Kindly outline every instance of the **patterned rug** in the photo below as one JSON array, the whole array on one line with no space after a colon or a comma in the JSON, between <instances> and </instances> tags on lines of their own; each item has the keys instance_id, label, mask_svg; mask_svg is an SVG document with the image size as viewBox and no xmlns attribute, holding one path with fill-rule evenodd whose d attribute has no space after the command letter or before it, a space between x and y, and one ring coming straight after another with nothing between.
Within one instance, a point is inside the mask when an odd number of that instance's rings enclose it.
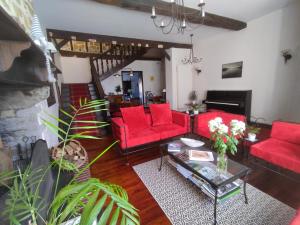
<instances>
[{"instance_id":1,"label":"patterned rug","mask_svg":"<svg viewBox=\"0 0 300 225\"><path fill-rule=\"evenodd\" d=\"M213 203L211 199L204 194L191 183L178 173L175 168L166 162L164 162L161 172L158 171L159 160L157 159L133 167L135 171L158 203L173 225L208 225L213 223ZM219 204L217 208L217 215L218 225L288 225L295 214L295 210L252 186L247 183L247 192L249 203L247 204L244 203L244 196L240 194L234 196L228 200Z\"/></svg>"}]
</instances>

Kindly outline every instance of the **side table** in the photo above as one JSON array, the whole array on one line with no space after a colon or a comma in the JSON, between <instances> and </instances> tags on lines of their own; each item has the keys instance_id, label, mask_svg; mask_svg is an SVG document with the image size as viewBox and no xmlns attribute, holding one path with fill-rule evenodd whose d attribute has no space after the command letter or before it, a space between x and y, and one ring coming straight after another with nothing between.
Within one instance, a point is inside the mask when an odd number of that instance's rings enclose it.
<instances>
[{"instance_id":1,"label":"side table","mask_svg":"<svg viewBox=\"0 0 300 225\"><path fill-rule=\"evenodd\" d=\"M243 154L244 158L248 159L249 157L250 149L252 145L258 143L259 141L259 139L251 140L248 138L244 138L243 141L242 146L243 144L242 148L243 146Z\"/></svg>"}]
</instances>

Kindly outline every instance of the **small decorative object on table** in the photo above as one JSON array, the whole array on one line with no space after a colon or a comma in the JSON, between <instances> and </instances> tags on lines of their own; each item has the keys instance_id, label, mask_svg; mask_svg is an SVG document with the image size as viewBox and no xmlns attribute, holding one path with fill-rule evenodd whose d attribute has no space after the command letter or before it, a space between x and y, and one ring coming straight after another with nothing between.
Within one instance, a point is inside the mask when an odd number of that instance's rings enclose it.
<instances>
[{"instance_id":1,"label":"small decorative object on table","mask_svg":"<svg viewBox=\"0 0 300 225\"><path fill-rule=\"evenodd\" d=\"M190 147L195 148L203 146L205 143L201 141L193 139L187 138L180 138L181 141L186 145Z\"/></svg>"},{"instance_id":2,"label":"small decorative object on table","mask_svg":"<svg viewBox=\"0 0 300 225\"><path fill-rule=\"evenodd\" d=\"M183 145L180 141L174 141L168 144L168 151L171 152L180 152L181 149Z\"/></svg>"},{"instance_id":3,"label":"small decorative object on table","mask_svg":"<svg viewBox=\"0 0 300 225\"><path fill-rule=\"evenodd\" d=\"M228 159L226 153L229 150L234 155L237 151L238 140L244 135L245 127L245 123L241 121L236 120L232 120L230 123L230 128L223 123L222 118L218 117L213 120L210 120L208 125L211 133L211 139L214 144L213 143L213 148L217 150L218 155L217 160L217 167L219 172L222 173L226 173L227 171L227 161Z\"/></svg>"},{"instance_id":4,"label":"small decorative object on table","mask_svg":"<svg viewBox=\"0 0 300 225\"><path fill-rule=\"evenodd\" d=\"M258 139L256 139L256 135L260 133L261 128L258 127L254 125L250 126L249 124L247 127L248 140L252 142L254 142Z\"/></svg>"}]
</instances>

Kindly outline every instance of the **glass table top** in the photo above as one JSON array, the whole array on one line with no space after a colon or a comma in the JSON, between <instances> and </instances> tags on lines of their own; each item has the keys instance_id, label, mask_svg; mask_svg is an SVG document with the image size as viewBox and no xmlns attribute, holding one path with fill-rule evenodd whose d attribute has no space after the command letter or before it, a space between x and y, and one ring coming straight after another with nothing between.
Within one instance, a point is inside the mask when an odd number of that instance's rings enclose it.
<instances>
[{"instance_id":1,"label":"glass table top","mask_svg":"<svg viewBox=\"0 0 300 225\"><path fill-rule=\"evenodd\" d=\"M180 152L169 152L168 150L168 155L178 164L184 168L192 172L212 185L216 187L221 186L226 183L231 182L237 179L246 175L250 170L249 168L241 164L230 159L228 159L227 166L227 172L223 173L218 172L217 167L217 153L205 146L200 147L198 148L194 148L187 146L182 143L182 145L180 148ZM212 152L214 160L212 161L200 161L190 160L189 153L190 150L208 151ZM168 142L165 147L168 148Z\"/></svg>"}]
</instances>

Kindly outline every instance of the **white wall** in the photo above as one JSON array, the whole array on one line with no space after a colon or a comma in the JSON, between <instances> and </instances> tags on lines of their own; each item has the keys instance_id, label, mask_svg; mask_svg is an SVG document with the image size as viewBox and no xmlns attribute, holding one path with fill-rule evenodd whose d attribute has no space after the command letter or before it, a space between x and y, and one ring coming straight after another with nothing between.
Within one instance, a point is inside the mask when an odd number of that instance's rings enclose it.
<instances>
[{"instance_id":1,"label":"white wall","mask_svg":"<svg viewBox=\"0 0 300 225\"><path fill-rule=\"evenodd\" d=\"M171 58L170 61L167 59L165 60L166 76L166 97L168 102L170 102L172 109L179 110L186 110L185 104L189 102L188 97L190 93L194 89L193 84L193 79L195 72L194 67L189 64L185 65L182 63L182 59L189 56L190 49L182 49L172 48L167 51Z\"/></svg>"},{"instance_id":2,"label":"white wall","mask_svg":"<svg viewBox=\"0 0 300 225\"><path fill-rule=\"evenodd\" d=\"M130 68L134 71L142 71L143 73L143 78L144 92L149 91L150 91L155 95L161 95L162 93L163 85L161 81L163 75L161 73L161 62L159 61L158 61L137 60L127 66L126 67L126 68ZM118 85L122 86L122 79L123 78L119 77L112 76L102 81L102 85L106 94L111 93L109 92L116 93L114 88ZM121 70L117 72L117 73L121 74ZM154 80L151 80L152 75L154 78Z\"/></svg>"},{"instance_id":3,"label":"white wall","mask_svg":"<svg viewBox=\"0 0 300 225\"><path fill-rule=\"evenodd\" d=\"M300 121L300 108L299 103L300 95L299 86L300 82L299 65L300 28L299 24L300 18L300 2L297 1L280 10L274 12L258 19L249 22L247 28L238 32L229 32L204 40L200 40L196 46L196 54L203 58L203 71L199 76L194 76L194 84L203 99L207 90L245 90L250 89L253 91L252 102L252 116L265 118L268 124L277 119ZM244 64L242 78L222 79L222 64L243 60ZM293 58L286 65L280 52L285 49L292 49Z\"/></svg>"},{"instance_id":4,"label":"white wall","mask_svg":"<svg viewBox=\"0 0 300 225\"><path fill-rule=\"evenodd\" d=\"M90 83L92 79L91 75L89 58L66 57L65 57L61 57L61 66L63 77L63 83Z\"/></svg>"}]
</instances>

